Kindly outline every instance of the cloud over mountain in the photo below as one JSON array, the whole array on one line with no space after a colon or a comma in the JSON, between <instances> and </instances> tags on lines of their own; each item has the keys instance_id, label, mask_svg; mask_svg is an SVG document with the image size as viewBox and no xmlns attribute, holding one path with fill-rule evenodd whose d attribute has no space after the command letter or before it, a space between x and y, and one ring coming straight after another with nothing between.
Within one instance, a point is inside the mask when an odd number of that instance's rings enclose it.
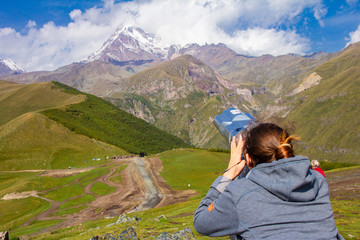
<instances>
[{"instance_id":1,"label":"cloud over mountain","mask_svg":"<svg viewBox=\"0 0 360 240\"><path fill-rule=\"evenodd\" d=\"M355 43L360 41L360 24L357 29L353 32L352 31L349 35L350 39L348 40L350 40L347 45Z\"/></svg>"},{"instance_id":2,"label":"cloud over mountain","mask_svg":"<svg viewBox=\"0 0 360 240\"><path fill-rule=\"evenodd\" d=\"M51 70L63 65L84 59L99 48L119 26L132 25L139 27L161 39L163 45L196 43L201 44L223 42L238 53L257 56L264 54L279 55L289 53L305 54L309 49L310 40L300 35L292 25L298 23L302 19L301 15L305 10L312 13L313 18L320 22L326 11L321 0L297 1L287 0L255 0L251 1L239 0L230 0L226 1L218 0L151 0L147 1L139 0L116 3L112 0L104 0L103 6L90 8L83 12L81 10L75 9L69 13L71 21L67 26L57 26L52 21L38 27L36 22L30 19L23 31L18 32L11 28L0 28L0 46L8 46L0 49L0 56L13 59L28 71L35 70Z\"/></svg>"}]
</instances>

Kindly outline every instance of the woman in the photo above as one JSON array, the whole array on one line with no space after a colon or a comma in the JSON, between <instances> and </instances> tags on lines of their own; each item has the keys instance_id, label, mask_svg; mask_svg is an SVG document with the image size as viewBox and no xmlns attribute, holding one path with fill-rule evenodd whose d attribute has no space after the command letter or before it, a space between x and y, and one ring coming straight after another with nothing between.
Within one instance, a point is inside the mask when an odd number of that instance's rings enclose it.
<instances>
[{"instance_id":1,"label":"woman","mask_svg":"<svg viewBox=\"0 0 360 240\"><path fill-rule=\"evenodd\" d=\"M313 160L312 159L311 164L312 169L318 172L324 176L325 178L325 174L323 170L321 169L320 164L318 160Z\"/></svg>"},{"instance_id":2,"label":"woman","mask_svg":"<svg viewBox=\"0 0 360 240\"><path fill-rule=\"evenodd\" d=\"M338 233L334 220L329 197L329 190L325 178L311 169L308 158L301 156L294 156L292 142L296 138L287 134L284 130L274 124L262 123L250 129L245 135L245 142L241 137L237 145L234 137L231 146L231 156L227 170L224 175L216 179L206 196L201 202L194 216L194 226L198 232L205 235L214 236L236 235L238 239L343 239ZM239 174L243 171L246 163L250 171L245 178L238 178ZM240 159L243 154L246 160Z\"/></svg>"}]
</instances>

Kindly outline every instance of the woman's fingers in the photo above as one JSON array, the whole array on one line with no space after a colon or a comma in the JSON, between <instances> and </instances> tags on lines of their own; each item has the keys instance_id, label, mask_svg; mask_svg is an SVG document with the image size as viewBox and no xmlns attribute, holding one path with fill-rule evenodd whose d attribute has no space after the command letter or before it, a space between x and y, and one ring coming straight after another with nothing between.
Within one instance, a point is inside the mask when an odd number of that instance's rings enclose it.
<instances>
[{"instance_id":1,"label":"woman's fingers","mask_svg":"<svg viewBox=\"0 0 360 240\"><path fill-rule=\"evenodd\" d=\"M241 135L238 140L239 141L236 141L236 137L235 135L232 139L231 146L231 155L230 160L228 166L228 170L224 175L231 179L233 179L240 174L243 169L245 165L245 160L243 163L241 160L242 153L243 151L244 141Z\"/></svg>"},{"instance_id":2,"label":"woman's fingers","mask_svg":"<svg viewBox=\"0 0 360 240\"><path fill-rule=\"evenodd\" d=\"M236 138L237 137L233 136L231 144L231 148L235 148L236 146Z\"/></svg>"}]
</instances>

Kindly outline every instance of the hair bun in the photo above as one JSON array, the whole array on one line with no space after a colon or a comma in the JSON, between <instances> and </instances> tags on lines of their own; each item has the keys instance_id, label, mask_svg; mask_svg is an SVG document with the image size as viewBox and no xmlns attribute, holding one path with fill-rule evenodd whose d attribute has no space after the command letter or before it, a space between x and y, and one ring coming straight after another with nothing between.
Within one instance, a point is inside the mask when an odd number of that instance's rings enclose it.
<instances>
[{"instance_id":1,"label":"hair bun","mask_svg":"<svg viewBox=\"0 0 360 240\"><path fill-rule=\"evenodd\" d=\"M292 135L286 138L286 134L284 131L281 138L281 143L278 147L276 153L276 159L288 158L294 156L294 152L291 143L293 140L297 140L300 138L293 135Z\"/></svg>"}]
</instances>

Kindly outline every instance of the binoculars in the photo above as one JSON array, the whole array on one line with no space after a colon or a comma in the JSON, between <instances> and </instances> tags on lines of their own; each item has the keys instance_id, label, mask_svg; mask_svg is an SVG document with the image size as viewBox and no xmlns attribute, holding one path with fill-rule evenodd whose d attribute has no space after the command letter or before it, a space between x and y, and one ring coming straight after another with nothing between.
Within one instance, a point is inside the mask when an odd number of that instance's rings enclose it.
<instances>
[{"instance_id":1,"label":"binoculars","mask_svg":"<svg viewBox=\"0 0 360 240\"><path fill-rule=\"evenodd\" d=\"M228 108L219 115L215 117L214 122L215 125L221 134L229 145L230 147L233 136L236 136L237 141L242 131L245 130L248 125L256 120L251 114L241 112L239 109L235 108Z\"/></svg>"}]
</instances>

